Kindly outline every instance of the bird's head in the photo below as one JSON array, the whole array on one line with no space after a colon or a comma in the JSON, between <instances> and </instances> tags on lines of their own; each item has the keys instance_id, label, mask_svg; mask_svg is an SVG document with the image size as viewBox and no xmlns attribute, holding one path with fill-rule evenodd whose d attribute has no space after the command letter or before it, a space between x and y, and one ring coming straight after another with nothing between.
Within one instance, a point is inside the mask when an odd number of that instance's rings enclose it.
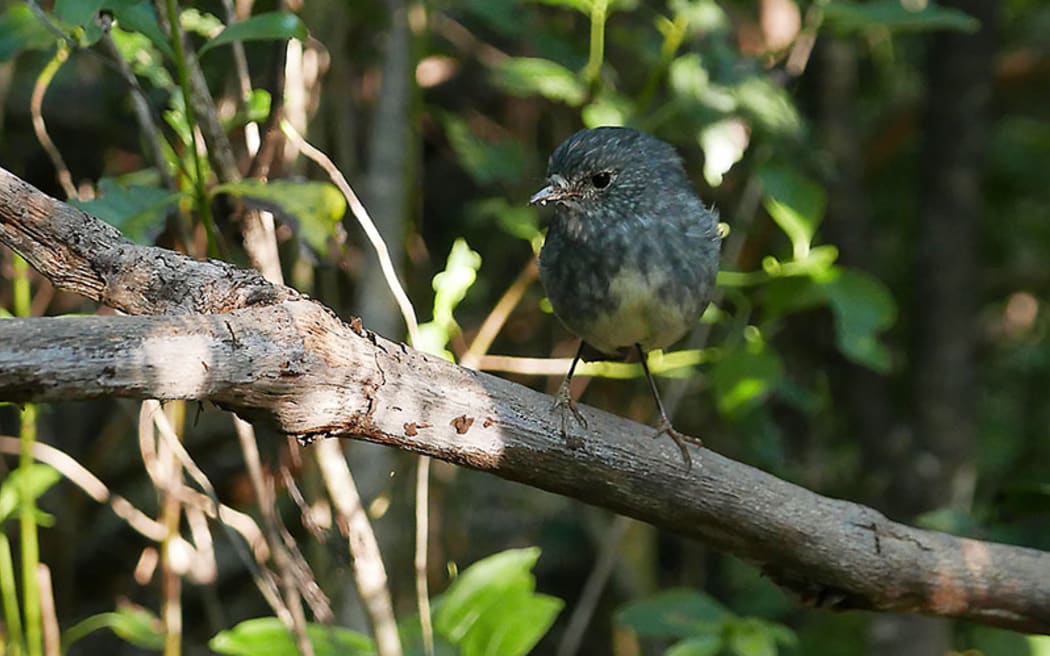
<instances>
[{"instance_id":1,"label":"bird's head","mask_svg":"<svg viewBox=\"0 0 1050 656\"><path fill-rule=\"evenodd\" d=\"M597 218L610 212L629 214L637 211L637 206L661 192L665 185L686 179L680 158L670 145L641 131L622 127L600 127L579 131L560 144L553 152L548 162L546 186L532 196L528 203L542 206L552 204L573 214L585 214Z\"/></svg>"}]
</instances>

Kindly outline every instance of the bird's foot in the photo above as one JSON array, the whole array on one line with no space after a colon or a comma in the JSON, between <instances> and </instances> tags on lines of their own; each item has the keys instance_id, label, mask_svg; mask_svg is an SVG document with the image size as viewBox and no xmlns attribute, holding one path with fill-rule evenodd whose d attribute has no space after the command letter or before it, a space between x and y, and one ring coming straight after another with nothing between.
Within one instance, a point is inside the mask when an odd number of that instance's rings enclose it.
<instances>
[{"instance_id":1,"label":"bird's foot","mask_svg":"<svg viewBox=\"0 0 1050 656\"><path fill-rule=\"evenodd\" d=\"M573 449L582 448L583 442L581 438L570 434L569 429L569 417L571 416L581 428L586 429L588 425L586 420L571 396L570 386L566 380L560 386L551 408L551 412L559 412L561 420L561 433L568 446Z\"/></svg>"},{"instance_id":2,"label":"bird's foot","mask_svg":"<svg viewBox=\"0 0 1050 656\"><path fill-rule=\"evenodd\" d=\"M686 444L688 443L699 447L703 446L702 439L695 437L686 435L677 431L666 417L662 417L656 432L651 436L655 439L665 434L675 442L680 451L687 471L691 469L692 463L692 459Z\"/></svg>"}]
</instances>

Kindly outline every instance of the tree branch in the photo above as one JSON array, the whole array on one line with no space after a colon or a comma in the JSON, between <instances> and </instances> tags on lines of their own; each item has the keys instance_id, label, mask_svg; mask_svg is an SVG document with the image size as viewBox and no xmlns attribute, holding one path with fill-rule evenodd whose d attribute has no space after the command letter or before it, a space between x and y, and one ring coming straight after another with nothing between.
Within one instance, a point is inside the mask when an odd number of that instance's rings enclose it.
<instances>
[{"instance_id":1,"label":"tree branch","mask_svg":"<svg viewBox=\"0 0 1050 656\"><path fill-rule=\"evenodd\" d=\"M924 613L965 619L1030 632L1050 633L1050 554L1024 548L961 538L895 523L872 509L846 501L827 498L705 449L694 453L694 469L684 470L673 443L649 440L650 428L588 407L582 449L569 449L551 412L549 397L508 381L457 366L369 333L355 320L346 325L323 306L287 288L271 286L256 274L216 262L199 262L159 249L134 246L92 217L48 197L0 169L0 241L19 251L58 286L88 295L131 313L180 316L76 317L0 321L0 399L67 400L115 396L210 400L247 418L266 421L305 440L321 437L354 437L417 452L585 501L697 539L753 562L776 581L820 607Z\"/></svg>"}]
</instances>

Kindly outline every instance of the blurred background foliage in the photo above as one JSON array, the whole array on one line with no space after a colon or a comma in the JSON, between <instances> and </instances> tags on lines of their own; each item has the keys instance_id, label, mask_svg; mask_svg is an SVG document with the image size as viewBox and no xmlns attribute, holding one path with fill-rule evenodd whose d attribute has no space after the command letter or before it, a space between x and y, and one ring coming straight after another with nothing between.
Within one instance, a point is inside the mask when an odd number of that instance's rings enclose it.
<instances>
[{"instance_id":1,"label":"blurred background foliage","mask_svg":"<svg viewBox=\"0 0 1050 656\"><path fill-rule=\"evenodd\" d=\"M288 283L393 340L408 338L372 250L338 190L267 119L276 112L331 157L372 213L422 323L416 346L547 391L555 390L565 367L541 358L571 356L576 344L549 311L533 265L545 219L525 202L543 183L546 154L579 127L626 123L675 144L703 200L718 209L727 230L718 297L688 340L651 360L679 426L715 450L820 492L868 503L897 519L976 537L1050 549L1048 451L1050 191L1044 176L1050 156L1050 6L1038 0L481 0L195 3L58 1L0 4L0 166L118 226L129 238L248 265L240 224L245 211L273 212L281 272ZM481 474L433 463L429 572L439 653L648 654L1050 654L1046 640L934 620L804 610L744 562L635 522ZM148 564L157 544L14 447L0 455L0 575L7 653L33 653L33 592L20 574L36 549L51 569L57 616L71 653L172 652L169 588ZM258 440L267 481L276 481L276 510L331 611L309 629L317 653L375 653L347 559L311 450L264 433ZM141 464L137 403L117 402L0 408L0 432L53 444L152 517L168 506ZM214 573L182 576L180 644L184 653L294 653L295 643L252 583L253 566L231 536L212 525ZM406 653L421 653L412 571L413 457L369 445L345 444L345 449L380 543ZM213 408L168 406L186 448L211 480L219 500L257 519L261 514L229 416ZM21 316L106 311L53 288L0 248L0 313ZM586 402L646 422L654 413L637 363L585 364L576 389ZM229 162L192 97L191 57L169 36L175 16L200 62ZM176 507L173 526L203 552ZM260 171L259 142L277 148Z\"/></svg>"}]
</instances>

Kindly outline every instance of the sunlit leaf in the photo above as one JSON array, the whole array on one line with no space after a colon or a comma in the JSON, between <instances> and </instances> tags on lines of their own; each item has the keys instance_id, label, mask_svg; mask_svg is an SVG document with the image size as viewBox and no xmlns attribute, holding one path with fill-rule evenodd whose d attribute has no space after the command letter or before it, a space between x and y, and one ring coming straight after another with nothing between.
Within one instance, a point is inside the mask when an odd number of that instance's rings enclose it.
<instances>
[{"instance_id":1,"label":"sunlit leaf","mask_svg":"<svg viewBox=\"0 0 1050 656\"><path fill-rule=\"evenodd\" d=\"M938 30L949 30L973 33L980 29L980 21L957 9L940 6L934 2L922 3L922 9L912 9L899 0L873 0L866 2L856 2L848 0L835 0L824 5L824 21L827 26L840 33L845 34L875 28L883 28L895 32L922 32Z\"/></svg>"},{"instance_id":2,"label":"sunlit leaf","mask_svg":"<svg viewBox=\"0 0 1050 656\"><path fill-rule=\"evenodd\" d=\"M719 602L707 594L689 589L669 589L647 598L625 604L616 614L616 621L643 637L684 638L718 634L723 623L732 618L732 614Z\"/></svg>"},{"instance_id":3,"label":"sunlit leaf","mask_svg":"<svg viewBox=\"0 0 1050 656\"><path fill-rule=\"evenodd\" d=\"M209 641L208 646L214 652L235 656L299 656L295 637L276 616L245 620L229 630L221 631ZM366 636L346 628L308 623L305 631L316 656L375 656L374 642Z\"/></svg>"},{"instance_id":4,"label":"sunlit leaf","mask_svg":"<svg viewBox=\"0 0 1050 656\"><path fill-rule=\"evenodd\" d=\"M711 186L716 187L722 183L723 176L733 165L741 160L748 146L750 136L744 123L738 119L729 119L713 123L703 128L697 138L704 153L704 178Z\"/></svg>"},{"instance_id":5,"label":"sunlit leaf","mask_svg":"<svg viewBox=\"0 0 1050 656\"><path fill-rule=\"evenodd\" d=\"M729 623L726 642L730 652L735 656L777 656L777 648L774 636L766 628L764 623L751 619L744 619Z\"/></svg>"},{"instance_id":6,"label":"sunlit leaf","mask_svg":"<svg viewBox=\"0 0 1050 656\"><path fill-rule=\"evenodd\" d=\"M70 200L71 204L103 220L117 228L128 238L139 244L151 244L163 229L168 210L176 204L181 196L180 193L154 186L132 185L125 186L112 179L104 178L98 182L99 197L86 201Z\"/></svg>"},{"instance_id":7,"label":"sunlit leaf","mask_svg":"<svg viewBox=\"0 0 1050 656\"><path fill-rule=\"evenodd\" d=\"M791 241L795 258L799 260L805 259L808 255L812 238L824 215L826 207L826 192L821 186L786 166L768 165L759 169L757 175L763 186L763 201L765 208Z\"/></svg>"},{"instance_id":8,"label":"sunlit leaf","mask_svg":"<svg viewBox=\"0 0 1050 656\"><path fill-rule=\"evenodd\" d=\"M525 97L537 95L574 106L581 104L586 96L586 88L581 79L574 73L558 63L547 59L526 57L509 57L501 61L492 68L494 83L511 95Z\"/></svg>"},{"instance_id":9,"label":"sunlit leaf","mask_svg":"<svg viewBox=\"0 0 1050 656\"><path fill-rule=\"evenodd\" d=\"M216 47L238 41L289 39L293 38L303 40L307 37L308 32L305 25L296 15L285 12L268 12L259 14L227 26L224 30L200 47L199 54L203 56L206 52Z\"/></svg>"},{"instance_id":10,"label":"sunlit leaf","mask_svg":"<svg viewBox=\"0 0 1050 656\"><path fill-rule=\"evenodd\" d=\"M432 321L419 325L419 340L415 347L426 352L436 354L452 361L453 355L444 348L454 335L460 331L453 315L455 310L477 278L477 272L481 265L481 256L470 248L466 241L461 238L455 241L447 259L445 269L434 276L432 283L435 293Z\"/></svg>"},{"instance_id":11,"label":"sunlit leaf","mask_svg":"<svg viewBox=\"0 0 1050 656\"><path fill-rule=\"evenodd\" d=\"M767 76L754 76L748 78L731 88L731 93L735 99L740 110L758 126L777 135L790 136L798 134L802 125L802 120L789 93Z\"/></svg>"},{"instance_id":12,"label":"sunlit leaf","mask_svg":"<svg viewBox=\"0 0 1050 656\"><path fill-rule=\"evenodd\" d=\"M318 253L327 252L328 241L346 210L346 198L329 182L280 180L265 182L257 180L243 180L238 182L219 185L212 190L212 194L226 193L241 199L250 206L271 211L278 215L281 219L295 227L298 237Z\"/></svg>"},{"instance_id":13,"label":"sunlit leaf","mask_svg":"<svg viewBox=\"0 0 1050 656\"><path fill-rule=\"evenodd\" d=\"M466 569L455 579L441 599L440 606L433 617L436 631L471 656L506 654L513 656L526 654L550 627L562 605L559 599L534 593L535 581L531 571L540 553L538 547L505 551L480 560ZM519 608L524 612L524 617L518 616Z\"/></svg>"}]
</instances>

